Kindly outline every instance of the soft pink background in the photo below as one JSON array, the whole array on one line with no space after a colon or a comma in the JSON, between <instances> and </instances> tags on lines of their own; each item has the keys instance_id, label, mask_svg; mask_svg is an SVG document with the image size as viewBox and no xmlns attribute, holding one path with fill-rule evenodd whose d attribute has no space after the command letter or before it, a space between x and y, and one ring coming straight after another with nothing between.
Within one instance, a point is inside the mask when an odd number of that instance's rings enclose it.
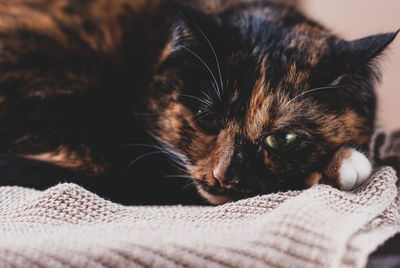
<instances>
[{"instance_id":1,"label":"soft pink background","mask_svg":"<svg viewBox=\"0 0 400 268\"><path fill-rule=\"evenodd\" d=\"M378 33L395 31L400 28L400 0L300 0L300 6L306 14L320 22L338 34L350 40ZM383 83L377 87L378 99L378 123L382 124L391 130L400 129L400 32L396 39L391 45L382 63L383 71Z\"/></svg>"}]
</instances>

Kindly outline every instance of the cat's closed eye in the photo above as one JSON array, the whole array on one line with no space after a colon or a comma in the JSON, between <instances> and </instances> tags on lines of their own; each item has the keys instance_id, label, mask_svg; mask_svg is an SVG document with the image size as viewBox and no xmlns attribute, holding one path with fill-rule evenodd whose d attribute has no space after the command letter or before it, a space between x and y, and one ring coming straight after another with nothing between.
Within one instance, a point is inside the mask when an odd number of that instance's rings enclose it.
<instances>
[{"instance_id":1,"label":"cat's closed eye","mask_svg":"<svg viewBox=\"0 0 400 268\"><path fill-rule=\"evenodd\" d=\"M195 117L195 121L200 128L204 131L209 134L218 134L221 128L221 124L214 112L201 109L199 109L196 114Z\"/></svg>"}]
</instances>

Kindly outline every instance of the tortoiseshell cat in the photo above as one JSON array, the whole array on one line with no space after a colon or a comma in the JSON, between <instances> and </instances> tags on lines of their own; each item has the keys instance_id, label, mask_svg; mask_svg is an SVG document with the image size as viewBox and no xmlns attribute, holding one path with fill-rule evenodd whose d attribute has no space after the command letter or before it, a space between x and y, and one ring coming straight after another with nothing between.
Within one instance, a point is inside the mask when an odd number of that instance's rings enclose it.
<instances>
[{"instance_id":1,"label":"tortoiseshell cat","mask_svg":"<svg viewBox=\"0 0 400 268\"><path fill-rule=\"evenodd\" d=\"M42 189L61 181L76 182L104 196L123 203L192 203L200 200L194 191L182 191L183 183L174 180L180 177L189 178L202 196L214 205L263 193L305 188L317 183L327 183L345 190L354 189L370 175L371 165L363 152L373 129L375 116L375 96L373 88L379 74L375 67L376 60L398 33L381 34L350 42L341 39L280 1L248 0L231 1L217 0L188 1L184 4L159 0L0 0L0 133L1 153L0 184L29 186Z\"/></svg>"}]
</instances>

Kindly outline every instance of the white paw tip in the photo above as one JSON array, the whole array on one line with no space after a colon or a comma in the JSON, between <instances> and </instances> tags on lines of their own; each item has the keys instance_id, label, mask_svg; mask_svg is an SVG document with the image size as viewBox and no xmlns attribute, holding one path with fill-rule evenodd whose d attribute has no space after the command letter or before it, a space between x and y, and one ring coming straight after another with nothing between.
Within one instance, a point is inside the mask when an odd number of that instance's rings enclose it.
<instances>
[{"instance_id":1,"label":"white paw tip","mask_svg":"<svg viewBox=\"0 0 400 268\"><path fill-rule=\"evenodd\" d=\"M345 190L350 190L360 185L368 179L372 171L372 167L369 161L366 156L359 152L354 149L351 154L348 158L344 159L340 168L339 169L339 181L340 189Z\"/></svg>"}]
</instances>

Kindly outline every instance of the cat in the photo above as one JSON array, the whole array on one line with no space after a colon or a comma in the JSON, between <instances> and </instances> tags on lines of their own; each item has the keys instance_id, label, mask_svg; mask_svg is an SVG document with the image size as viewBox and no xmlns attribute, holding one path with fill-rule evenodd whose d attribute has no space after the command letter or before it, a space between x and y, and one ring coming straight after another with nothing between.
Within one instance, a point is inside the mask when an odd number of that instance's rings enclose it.
<instances>
[{"instance_id":1,"label":"cat","mask_svg":"<svg viewBox=\"0 0 400 268\"><path fill-rule=\"evenodd\" d=\"M204 199L214 205L262 194L306 188L318 183L324 183L348 191L362 184L370 175L372 168L367 156L367 145L374 127L376 104L374 87L379 78L378 60L387 46L395 39L397 32L376 35L346 42L283 1L259 0L226 1L222 0L165 1L161 0L22 0L14 1L0 0L0 7L0 185L17 185L44 189L58 182L75 182L111 200L127 204L180 203L197 203ZM191 181L194 187L189 191L183 191L184 179ZM168 183L181 178L182 182Z\"/></svg>"}]
</instances>

